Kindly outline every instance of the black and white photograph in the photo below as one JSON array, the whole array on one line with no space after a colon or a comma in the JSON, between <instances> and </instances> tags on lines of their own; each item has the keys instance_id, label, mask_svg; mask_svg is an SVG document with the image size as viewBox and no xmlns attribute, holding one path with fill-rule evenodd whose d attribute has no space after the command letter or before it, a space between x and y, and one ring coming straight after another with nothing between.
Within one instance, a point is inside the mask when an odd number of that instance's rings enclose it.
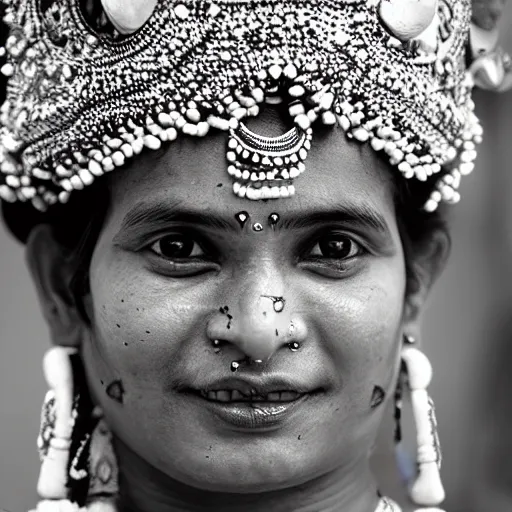
<instances>
[{"instance_id":1,"label":"black and white photograph","mask_svg":"<svg viewBox=\"0 0 512 512\"><path fill-rule=\"evenodd\" d=\"M512 0L0 0L0 512L512 512Z\"/></svg>"}]
</instances>

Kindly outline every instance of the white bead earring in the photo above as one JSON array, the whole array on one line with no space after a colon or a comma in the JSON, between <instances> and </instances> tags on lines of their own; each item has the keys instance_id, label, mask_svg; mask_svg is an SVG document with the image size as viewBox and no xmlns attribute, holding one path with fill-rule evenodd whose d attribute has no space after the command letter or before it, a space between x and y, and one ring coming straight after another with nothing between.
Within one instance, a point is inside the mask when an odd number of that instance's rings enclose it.
<instances>
[{"instance_id":1,"label":"white bead earring","mask_svg":"<svg viewBox=\"0 0 512 512\"><path fill-rule=\"evenodd\" d=\"M102 411L97 407L93 409L87 390L77 350L63 347L52 347L44 357L44 373L50 389L45 398L42 412L41 427L38 439L38 446L42 460L38 485L38 490L41 500L33 512L61 512L65 511L102 512L116 512L116 502L118 494L118 467L112 444L112 436L103 418Z\"/></svg>"},{"instance_id":2,"label":"white bead earring","mask_svg":"<svg viewBox=\"0 0 512 512\"><path fill-rule=\"evenodd\" d=\"M418 472L409 489L410 496L414 503L424 506L434 507L440 504L445 498L445 492L440 478L441 452L438 435L434 404L427 391L432 378L432 367L427 357L417 348L413 346L415 342L413 338L406 336L401 355L405 372L407 389L409 389L416 430ZM418 509L425 512L443 511L437 508Z\"/></svg>"},{"instance_id":3,"label":"white bead earring","mask_svg":"<svg viewBox=\"0 0 512 512\"><path fill-rule=\"evenodd\" d=\"M68 475L67 470L73 423L72 411L73 407L73 374L69 355L78 352L74 349L57 346L49 350L45 355L43 363L44 374L50 389L45 398L41 428L38 443L42 460L37 489L41 498L55 500L67 498L68 491L67 486Z\"/></svg>"}]
</instances>

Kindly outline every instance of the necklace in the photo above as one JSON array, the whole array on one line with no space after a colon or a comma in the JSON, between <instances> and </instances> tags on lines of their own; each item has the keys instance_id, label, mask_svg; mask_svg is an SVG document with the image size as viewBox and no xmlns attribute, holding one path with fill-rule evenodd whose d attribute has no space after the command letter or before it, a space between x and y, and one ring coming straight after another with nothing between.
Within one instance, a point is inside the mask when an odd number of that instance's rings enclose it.
<instances>
[{"instance_id":1,"label":"necklace","mask_svg":"<svg viewBox=\"0 0 512 512\"><path fill-rule=\"evenodd\" d=\"M44 501L45 512L59 512L65 510L80 512L89 512L103 510L110 512L118 512L117 508L114 502L109 502L102 505L107 507L98 509L98 502L92 503L88 506L79 509L67 500L59 500L55 501ZM392 500L386 497L382 497L380 500L375 512L402 512L401 508ZM41 502L38 507L30 512L38 512L40 510Z\"/></svg>"}]
</instances>

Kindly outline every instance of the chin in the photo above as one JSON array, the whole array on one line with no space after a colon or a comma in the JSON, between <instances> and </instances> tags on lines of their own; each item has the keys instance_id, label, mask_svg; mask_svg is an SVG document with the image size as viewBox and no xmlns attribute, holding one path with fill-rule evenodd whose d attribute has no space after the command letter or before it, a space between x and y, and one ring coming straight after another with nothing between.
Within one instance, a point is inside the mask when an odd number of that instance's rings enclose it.
<instances>
[{"instance_id":1,"label":"chin","mask_svg":"<svg viewBox=\"0 0 512 512\"><path fill-rule=\"evenodd\" d=\"M311 463L314 459L314 454L288 449L283 449L286 443L278 451L275 446L265 449L260 442L256 443L246 440L246 445L238 450L231 445L225 447L221 441L205 453L204 450L182 453L177 457L175 452L171 459L171 466L166 473L172 478L184 484L206 491L232 493L254 493L275 491L299 485L310 480L318 472L317 468L311 467ZM181 461L180 467L176 467L176 460Z\"/></svg>"}]
</instances>

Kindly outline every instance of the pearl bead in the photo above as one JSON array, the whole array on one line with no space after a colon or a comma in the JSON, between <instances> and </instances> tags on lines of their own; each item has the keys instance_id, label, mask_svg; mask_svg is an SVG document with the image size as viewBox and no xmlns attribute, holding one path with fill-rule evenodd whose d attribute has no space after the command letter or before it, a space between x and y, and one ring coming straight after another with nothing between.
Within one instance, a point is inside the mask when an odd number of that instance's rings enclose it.
<instances>
[{"instance_id":1,"label":"pearl bead","mask_svg":"<svg viewBox=\"0 0 512 512\"><path fill-rule=\"evenodd\" d=\"M88 168L91 173L96 176L102 176L104 173L103 168L98 162L94 160L90 160L88 166Z\"/></svg>"},{"instance_id":2,"label":"pearl bead","mask_svg":"<svg viewBox=\"0 0 512 512\"><path fill-rule=\"evenodd\" d=\"M310 127L311 123L311 122L307 115L303 114L299 114L301 115L296 116L294 120L297 125L304 130L305 130Z\"/></svg>"},{"instance_id":3,"label":"pearl bead","mask_svg":"<svg viewBox=\"0 0 512 512\"><path fill-rule=\"evenodd\" d=\"M155 150L160 149L161 145L161 141L156 137L152 135L147 135L143 137L143 141L144 145L150 149Z\"/></svg>"}]
</instances>

